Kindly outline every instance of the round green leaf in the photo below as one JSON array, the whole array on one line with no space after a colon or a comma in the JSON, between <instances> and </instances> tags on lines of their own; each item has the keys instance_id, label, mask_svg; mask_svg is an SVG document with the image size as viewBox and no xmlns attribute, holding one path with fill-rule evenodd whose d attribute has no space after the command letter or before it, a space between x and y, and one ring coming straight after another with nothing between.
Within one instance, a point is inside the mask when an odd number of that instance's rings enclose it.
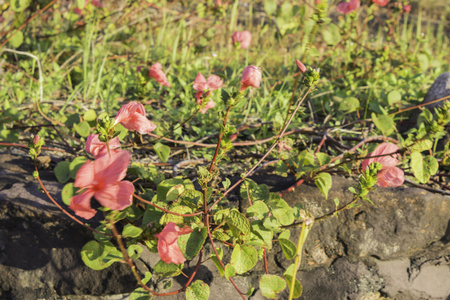
<instances>
[{"instance_id":1,"label":"round green leaf","mask_svg":"<svg viewBox=\"0 0 450 300\"><path fill-rule=\"evenodd\" d=\"M21 12L26 9L29 5L30 0L10 0L10 6L13 11L17 12Z\"/></svg>"},{"instance_id":2,"label":"round green leaf","mask_svg":"<svg viewBox=\"0 0 450 300\"><path fill-rule=\"evenodd\" d=\"M77 189L73 186L73 183L67 183L63 188L61 192L62 199L63 203L67 205L68 206L70 205L71 199L74 195Z\"/></svg>"},{"instance_id":3,"label":"round green leaf","mask_svg":"<svg viewBox=\"0 0 450 300\"><path fill-rule=\"evenodd\" d=\"M389 92L388 96L387 96L389 104L392 105L399 102L401 99L401 95L399 91L394 90L394 91Z\"/></svg>"},{"instance_id":4,"label":"round green leaf","mask_svg":"<svg viewBox=\"0 0 450 300\"><path fill-rule=\"evenodd\" d=\"M22 44L24 40L24 37L22 31L18 31L13 35L12 35L9 41L11 47L16 48L20 47Z\"/></svg>"},{"instance_id":5,"label":"round green leaf","mask_svg":"<svg viewBox=\"0 0 450 300\"><path fill-rule=\"evenodd\" d=\"M88 137L90 134L90 126L88 122L84 121L81 122L73 125L76 131L80 136L84 137Z\"/></svg>"},{"instance_id":6,"label":"round green leaf","mask_svg":"<svg viewBox=\"0 0 450 300\"><path fill-rule=\"evenodd\" d=\"M202 281L201 280L197 280L187 288L186 293L186 300L207 300L209 297L210 293L210 289L208 285Z\"/></svg>"},{"instance_id":7,"label":"round green leaf","mask_svg":"<svg viewBox=\"0 0 450 300\"><path fill-rule=\"evenodd\" d=\"M127 224L124 228L122 232L122 236L126 238L135 238L139 236L140 236L143 231L142 229L131 224Z\"/></svg>"},{"instance_id":8,"label":"round green leaf","mask_svg":"<svg viewBox=\"0 0 450 300\"><path fill-rule=\"evenodd\" d=\"M286 283L284 279L278 276L274 275L270 275L264 274L261 278L259 284L259 286L263 295L267 298L272 299L277 299L277 294L284 290L286 287Z\"/></svg>"},{"instance_id":9,"label":"round green leaf","mask_svg":"<svg viewBox=\"0 0 450 300\"><path fill-rule=\"evenodd\" d=\"M187 260L191 260L195 256L197 255L203 246L205 240L207 236L207 230L204 226L200 231L195 230L189 234L183 235L178 238L177 242L180 249Z\"/></svg>"},{"instance_id":10,"label":"round green leaf","mask_svg":"<svg viewBox=\"0 0 450 300\"><path fill-rule=\"evenodd\" d=\"M173 277L178 275L181 274L182 264L180 268L178 265L172 263L168 264L161 260L155 265L153 273L157 275L157 276L164 277Z\"/></svg>"},{"instance_id":11,"label":"round green leaf","mask_svg":"<svg viewBox=\"0 0 450 300\"><path fill-rule=\"evenodd\" d=\"M60 161L56 166L54 170L55 175L59 183L66 183L70 178L70 162L66 161Z\"/></svg>"},{"instance_id":12,"label":"round green leaf","mask_svg":"<svg viewBox=\"0 0 450 300\"><path fill-rule=\"evenodd\" d=\"M129 300L148 300L152 299L152 297L149 292L144 289L144 288L141 287L136 289L129 295Z\"/></svg>"},{"instance_id":13,"label":"round green leaf","mask_svg":"<svg viewBox=\"0 0 450 300\"><path fill-rule=\"evenodd\" d=\"M237 244L233 250L230 263L235 270L237 274L242 274L248 271L253 268L256 264L258 257L256 249L252 246L245 245L241 245Z\"/></svg>"},{"instance_id":14,"label":"round green leaf","mask_svg":"<svg viewBox=\"0 0 450 300\"><path fill-rule=\"evenodd\" d=\"M339 110L343 112L348 113L356 111L359 108L360 104L359 100L357 98L353 97L348 97L344 99L343 99L339 106Z\"/></svg>"}]
</instances>

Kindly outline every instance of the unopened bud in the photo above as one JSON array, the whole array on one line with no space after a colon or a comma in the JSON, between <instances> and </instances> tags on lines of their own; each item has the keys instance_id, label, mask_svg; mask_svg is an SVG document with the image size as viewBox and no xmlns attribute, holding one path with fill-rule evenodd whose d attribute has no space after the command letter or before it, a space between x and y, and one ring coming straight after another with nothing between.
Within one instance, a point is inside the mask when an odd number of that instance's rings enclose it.
<instances>
[{"instance_id":1,"label":"unopened bud","mask_svg":"<svg viewBox=\"0 0 450 300\"><path fill-rule=\"evenodd\" d=\"M40 137L39 139L39 135L35 135L33 139L33 144L37 145L39 141Z\"/></svg>"},{"instance_id":2,"label":"unopened bud","mask_svg":"<svg viewBox=\"0 0 450 300\"><path fill-rule=\"evenodd\" d=\"M230 141L232 141L236 140L238 136L238 132L233 133L230 137Z\"/></svg>"},{"instance_id":3,"label":"unopened bud","mask_svg":"<svg viewBox=\"0 0 450 300\"><path fill-rule=\"evenodd\" d=\"M305 73L307 70L305 66L301 61L297 60L296 61L297 66L302 73Z\"/></svg>"}]
</instances>

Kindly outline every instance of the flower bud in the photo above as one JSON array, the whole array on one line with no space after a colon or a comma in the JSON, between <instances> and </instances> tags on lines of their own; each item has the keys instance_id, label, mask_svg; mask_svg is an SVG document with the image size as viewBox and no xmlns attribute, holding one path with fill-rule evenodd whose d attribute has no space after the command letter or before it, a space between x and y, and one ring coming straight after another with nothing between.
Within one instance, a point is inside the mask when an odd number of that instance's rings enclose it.
<instances>
[{"instance_id":1,"label":"flower bud","mask_svg":"<svg viewBox=\"0 0 450 300\"><path fill-rule=\"evenodd\" d=\"M236 140L238 136L238 132L236 132L230 135L230 141L232 141Z\"/></svg>"},{"instance_id":2,"label":"flower bud","mask_svg":"<svg viewBox=\"0 0 450 300\"><path fill-rule=\"evenodd\" d=\"M37 145L39 141L40 137L39 139L39 135L35 135L33 139L33 144Z\"/></svg>"},{"instance_id":3,"label":"flower bud","mask_svg":"<svg viewBox=\"0 0 450 300\"><path fill-rule=\"evenodd\" d=\"M404 6L403 7L403 12L405 13L409 13L411 10L411 5L406 5Z\"/></svg>"},{"instance_id":4,"label":"flower bud","mask_svg":"<svg viewBox=\"0 0 450 300\"><path fill-rule=\"evenodd\" d=\"M305 73L307 71L305 66L301 61L297 60L296 61L297 66L302 73Z\"/></svg>"},{"instance_id":5,"label":"flower bud","mask_svg":"<svg viewBox=\"0 0 450 300\"><path fill-rule=\"evenodd\" d=\"M248 66L244 69L241 81L242 86L240 90L240 91L244 91L247 87L251 86L257 88L261 85L260 84L262 77L261 69L260 67L252 66Z\"/></svg>"}]
</instances>

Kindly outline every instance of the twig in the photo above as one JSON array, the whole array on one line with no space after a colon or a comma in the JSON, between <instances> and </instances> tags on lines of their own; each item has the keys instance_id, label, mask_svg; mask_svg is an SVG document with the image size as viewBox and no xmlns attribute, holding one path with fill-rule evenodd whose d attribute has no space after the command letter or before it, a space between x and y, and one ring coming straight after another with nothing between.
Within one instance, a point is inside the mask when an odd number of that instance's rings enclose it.
<instances>
[{"instance_id":1,"label":"twig","mask_svg":"<svg viewBox=\"0 0 450 300\"><path fill-rule=\"evenodd\" d=\"M135 194L133 194L133 196L142 202L143 202L152 206L160 210L173 215L184 217L190 217L199 215L203 214L203 211L197 212L198 213L187 214L183 214L172 212L164 208L157 205L142 198Z\"/></svg>"}]
</instances>

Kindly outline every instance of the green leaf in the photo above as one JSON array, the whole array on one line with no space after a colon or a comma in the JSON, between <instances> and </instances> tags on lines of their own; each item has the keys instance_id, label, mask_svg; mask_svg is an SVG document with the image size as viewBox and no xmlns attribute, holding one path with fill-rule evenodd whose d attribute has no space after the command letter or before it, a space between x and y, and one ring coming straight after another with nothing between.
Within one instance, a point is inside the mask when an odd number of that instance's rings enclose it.
<instances>
[{"instance_id":1,"label":"green leaf","mask_svg":"<svg viewBox=\"0 0 450 300\"><path fill-rule=\"evenodd\" d=\"M67 205L68 206L70 205L71 199L75 194L77 190L78 189L73 186L73 183L67 183L63 188L61 192L62 199L63 203Z\"/></svg>"},{"instance_id":2,"label":"green leaf","mask_svg":"<svg viewBox=\"0 0 450 300\"><path fill-rule=\"evenodd\" d=\"M433 143L431 140L427 139L423 140L420 140L414 143L410 148L411 151L421 152L427 150L431 149L433 145Z\"/></svg>"},{"instance_id":3,"label":"green leaf","mask_svg":"<svg viewBox=\"0 0 450 300\"><path fill-rule=\"evenodd\" d=\"M183 193L185 189L183 185L184 184L178 184L169 189L169 190L166 195L166 201L170 202L175 200Z\"/></svg>"},{"instance_id":4,"label":"green leaf","mask_svg":"<svg viewBox=\"0 0 450 300\"><path fill-rule=\"evenodd\" d=\"M388 102L391 105L398 103L401 101L401 95L399 91L395 90L390 92L389 92L387 96Z\"/></svg>"},{"instance_id":5,"label":"green leaf","mask_svg":"<svg viewBox=\"0 0 450 300\"><path fill-rule=\"evenodd\" d=\"M24 39L24 35L23 35L22 31L18 31L13 35L12 35L9 41L9 45L10 43L11 47L16 48L20 47L23 43Z\"/></svg>"},{"instance_id":6,"label":"green leaf","mask_svg":"<svg viewBox=\"0 0 450 300\"><path fill-rule=\"evenodd\" d=\"M316 176L315 181L315 183L326 199L328 198L328 193L330 189L332 186L332 178L330 174L328 173L320 173Z\"/></svg>"},{"instance_id":7,"label":"green leaf","mask_svg":"<svg viewBox=\"0 0 450 300\"><path fill-rule=\"evenodd\" d=\"M183 184L183 180L180 178L173 178L171 179L165 180L160 183L157 187L157 196L158 200L163 201L167 201L166 198L166 196L171 188L179 184Z\"/></svg>"},{"instance_id":8,"label":"green leaf","mask_svg":"<svg viewBox=\"0 0 450 300\"><path fill-rule=\"evenodd\" d=\"M155 275L162 277L172 277L177 276L182 273L181 272L182 267L178 267L180 266L172 263L168 264L161 260L155 265L155 266L153 271Z\"/></svg>"},{"instance_id":9,"label":"green leaf","mask_svg":"<svg viewBox=\"0 0 450 300\"><path fill-rule=\"evenodd\" d=\"M273 231L269 230L263 226L263 221L259 220L251 222L251 232L253 233L254 237L248 243L255 246L266 247L264 248L271 249L272 247Z\"/></svg>"},{"instance_id":10,"label":"green leaf","mask_svg":"<svg viewBox=\"0 0 450 300\"><path fill-rule=\"evenodd\" d=\"M188 260L190 260L196 256L199 252L203 246L207 236L207 231L206 226L200 230L195 230L189 234L183 235L179 237L177 241L178 245L184 256Z\"/></svg>"},{"instance_id":11,"label":"green leaf","mask_svg":"<svg viewBox=\"0 0 450 300\"><path fill-rule=\"evenodd\" d=\"M28 0L10 0L10 6L13 11L17 12L21 12L26 9L29 5L30 1Z\"/></svg>"},{"instance_id":12,"label":"green leaf","mask_svg":"<svg viewBox=\"0 0 450 300\"><path fill-rule=\"evenodd\" d=\"M420 152L411 152L411 160L410 164L413 171L414 176L418 179L420 183L427 183L430 177L430 176L434 175L438 171L439 165L437 161L434 157L429 155L424 159Z\"/></svg>"},{"instance_id":13,"label":"green leaf","mask_svg":"<svg viewBox=\"0 0 450 300\"><path fill-rule=\"evenodd\" d=\"M165 163L167 162L170 155L170 147L161 143L157 142L153 147L156 153L162 162Z\"/></svg>"},{"instance_id":14,"label":"green leaf","mask_svg":"<svg viewBox=\"0 0 450 300\"><path fill-rule=\"evenodd\" d=\"M108 267L113 263L118 261L122 261L123 256L121 252L115 248L115 246L110 242L100 243L96 241L90 241L83 247L81 251L81 255L82 259L87 266L95 270L100 270L104 269Z\"/></svg>"},{"instance_id":15,"label":"green leaf","mask_svg":"<svg viewBox=\"0 0 450 300\"><path fill-rule=\"evenodd\" d=\"M79 135L83 137L88 137L90 134L90 126L88 122L84 121L81 122L73 125L74 128Z\"/></svg>"},{"instance_id":16,"label":"green leaf","mask_svg":"<svg viewBox=\"0 0 450 300\"><path fill-rule=\"evenodd\" d=\"M288 284L288 288L290 291L290 286L291 286L294 268L294 264L291 264L284 273L284 277L286 280ZM302 293L302 286L299 280L297 278L295 281L294 288L294 292L293 297L294 299L300 297Z\"/></svg>"},{"instance_id":17,"label":"green leaf","mask_svg":"<svg viewBox=\"0 0 450 300\"><path fill-rule=\"evenodd\" d=\"M134 244L128 247L127 252L128 256L132 259L138 259L143 251L142 247L138 245Z\"/></svg>"},{"instance_id":18,"label":"green leaf","mask_svg":"<svg viewBox=\"0 0 450 300\"><path fill-rule=\"evenodd\" d=\"M77 157L69 164L70 176L73 180L74 179L76 178L76 174L83 164L84 165L88 160L88 158L83 156L79 156L81 157Z\"/></svg>"},{"instance_id":19,"label":"green leaf","mask_svg":"<svg viewBox=\"0 0 450 300\"><path fill-rule=\"evenodd\" d=\"M315 155L318 161L320 166L323 166L329 164L331 161L331 157L325 153L319 152L315 154Z\"/></svg>"},{"instance_id":20,"label":"green leaf","mask_svg":"<svg viewBox=\"0 0 450 300\"><path fill-rule=\"evenodd\" d=\"M256 249L252 246L245 245L241 245L237 244L233 250L231 257L230 263L235 270L237 274L242 274L252 269L256 264L258 257Z\"/></svg>"},{"instance_id":21,"label":"green leaf","mask_svg":"<svg viewBox=\"0 0 450 300\"><path fill-rule=\"evenodd\" d=\"M374 112L371 116L375 125L379 130L383 132L383 134L387 136L393 133L395 127L394 122L391 116L385 115L381 115L377 116Z\"/></svg>"},{"instance_id":22,"label":"green leaf","mask_svg":"<svg viewBox=\"0 0 450 300\"><path fill-rule=\"evenodd\" d=\"M264 2L264 6L265 12L266 12L268 16L272 16L276 11L277 9L277 5L275 0L267 0L265 1Z\"/></svg>"},{"instance_id":23,"label":"green leaf","mask_svg":"<svg viewBox=\"0 0 450 300\"><path fill-rule=\"evenodd\" d=\"M97 231L110 235L111 236L103 235L105 234L100 234L96 232L94 232L94 237L97 241L101 243L104 242L111 240L113 234L112 233L111 229L108 228L104 226L106 225L101 225L96 228Z\"/></svg>"},{"instance_id":24,"label":"green leaf","mask_svg":"<svg viewBox=\"0 0 450 300\"><path fill-rule=\"evenodd\" d=\"M240 233L241 233L245 236L249 234L250 232L250 225L248 219L244 216L236 209L232 209L227 217L227 223L233 232L235 236L235 237L239 237Z\"/></svg>"},{"instance_id":25,"label":"green leaf","mask_svg":"<svg viewBox=\"0 0 450 300\"><path fill-rule=\"evenodd\" d=\"M338 26L332 23L330 23L327 29L323 30L322 33L324 41L329 45L335 45L340 42L341 38L340 30Z\"/></svg>"},{"instance_id":26,"label":"green leaf","mask_svg":"<svg viewBox=\"0 0 450 300\"><path fill-rule=\"evenodd\" d=\"M345 112L346 113L350 113L356 111L360 107L360 103L358 99L354 97L347 97L340 103L339 107L339 111Z\"/></svg>"},{"instance_id":27,"label":"green leaf","mask_svg":"<svg viewBox=\"0 0 450 300\"><path fill-rule=\"evenodd\" d=\"M282 225L289 225L293 223L294 221L293 211L291 207L277 194L273 193L270 194L270 199L267 203L268 206L273 215L281 224Z\"/></svg>"},{"instance_id":28,"label":"green leaf","mask_svg":"<svg viewBox=\"0 0 450 300\"><path fill-rule=\"evenodd\" d=\"M271 216L263 220L263 226L269 230L276 232L282 231L279 228L281 225L278 219L273 216Z\"/></svg>"},{"instance_id":29,"label":"green leaf","mask_svg":"<svg viewBox=\"0 0 450 300\"><path fill-rule=\"evenodd\" d=\"M280 239L278 240L285 256L287 260L289 260L295 257L297 249L294 243L291 241L287 239Z\"/></svg>"},{"instance_id":30,"label":"green leaf","mask_svg":"<svg viewBox=\"0 0 450 300\"><path fill-rule=\"evenodd\" d=\"M249 199L253 202L260 200L263 201L267 201L270 197L270 193L267 185L264 184L260 185L256 184L253 180L248 179L247 178L241 186L240 190L240 194L243 199Z\"/></svg>"},{"instance_id":31,"label":"green leaf","mask_svg":"<svg viewBox=\"0 0 450 300\"><path fill-rule=\"evenodd\" d=\"M221 261L223 257L223 249L221 248L216 247L216 252L217 250L218 258L213 250L210 256L212 260L217 268L219 272L220 276L224 276L224 268L223 270L221 263L220 265L219 259L219 257Z\"/></svg>"},{"instance_id":32,"label":"green leaf","mask_svg":"<svg viewBox=\"0 0 450 300\"><path fill-rule=\"evenodd\" d=\"M186 300L207 300L209 297L210 293L210 289L208 285L202 281L201 280L197 280L189 286L186 291Z\"/></svg>"},{"instance_id":33,"label":"green leaf","mask_svg":"<svg viewBox=\"0 0 450 300\"><path fill-rule=\"evenodd\" d=\"M141 287L136 289L129 295L129 300L148 300L152 299L152 295L150 293L143 288Z\"/></svg>"},{"instance_id":34,"label":"green leaf","mask_svg":"<svg viewBox=\"0 0 450 300\"><path fill-rule=\"evenodd\" d=\"M97 115L95 111L91 109L87 111L84 114L83 119L88 122L92 122L97 120Z\"/></svg>"},{"instance_id":35,"label":"green leaf","mask_svg":"<svg viewBox=\"0 0 450 300\"><path fill-rule=\"evenodd\" d=\"M274 275L272 275L264 274L261 278L259 282L259 286L261 290L263 296L270 299L277 299L277 294L284 290L286 287L286 283L284 279L278 276Z\"/></svg>"},{"instance_id":36,"label":"green leaf","mask_svg":"<svg viewBox=\"0 0 450 300\"><path fill-rule=\"evenodd\" d=\"M66 183L70 178L70 162L66 161L60 161L56 166L54 170L55 175L59 183Z\"/></svg>"},{"instance_id":37,"label":"green leaf","mask_svg":"<svg viewBox=\"0 0 450 300\"><path fill-rule=\"evenodd\" d=\"M262 201L255 201L252 206L248 207L246 211L246 215L249 217L255 217L259 219L263 219L268 214L269 210L269 209L266 204Z\"/></svg>"},{"instance_id":38,"label":"green leaf","mask_svg":"<svg viewBox=\"0 0 450 300\"><path fill-rule=\"evenodd\" d=\"M122 232L122 236L126 238L135 238L141 235L143 231L142 229L131 224L126 224Z\"/></svg>"},{"instance_id":39,"label":"green leaf","mask_svg":"<svg viewBox=\"0 0 450 300\"><path fill-rule=\"evenodd\" d=\"M229 278L235 276L236 274L236 272L233 266L229 264L225 266L225 268L224 275L227 280L229 280Z\"/></svg>"}]
</instances>

